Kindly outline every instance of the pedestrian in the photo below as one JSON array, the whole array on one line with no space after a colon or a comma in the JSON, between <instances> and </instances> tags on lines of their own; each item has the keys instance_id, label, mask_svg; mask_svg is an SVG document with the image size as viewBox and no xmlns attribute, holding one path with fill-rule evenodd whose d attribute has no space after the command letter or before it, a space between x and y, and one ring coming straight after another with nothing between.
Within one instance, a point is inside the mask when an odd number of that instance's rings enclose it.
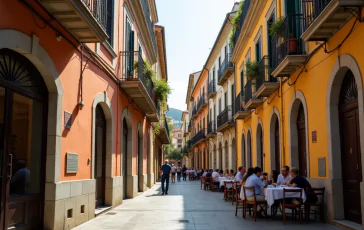
<instances>
[{"instance_id":1,"label":"pedestrian","mask_svg":"<svg viewBox=\"0 0 364 230\"><path fill-rule=\"evenodd\" d=\"M182 172L183 176L183 180L186 181L186 180L187 172L186 174L187 169L185 165L183 165Z\"/></svg>"},{"instance_id":2,"label":"pedestrian","mask_svg":"<svg viewBox=\"0 0 364 230\"><path fill-rule=\"evenodd\" d=\"M177 181L180 182L181 181L181 177L182 169L179 165L177 168Z\"/></svg>"},{"instance_id":3,"label":"pedestrian","mask_svg":"<svg viewBox=\"0 0 364 230\"><path fill-rule=\"evenodd\" d=\"M167 160L165 160L165 164L161 166L160 172L162 180L162 195L166 194L167 195L168 195L169 179L170 175L172 172L171 166L168 163L170 162ZM165 190L164 184L166 181L166 188Z\"/></svg>"},{"instance_id":4,"label":"pedestrian","mask_svg":"<svg viewBox=\"0 0 364 230\"><path fill-rule=\"evenodd\" d=\"M171 168L172 172L172 183L176 183L175 182L176 168L174 164L173 163Z\"/></svg>"}]
</instances>

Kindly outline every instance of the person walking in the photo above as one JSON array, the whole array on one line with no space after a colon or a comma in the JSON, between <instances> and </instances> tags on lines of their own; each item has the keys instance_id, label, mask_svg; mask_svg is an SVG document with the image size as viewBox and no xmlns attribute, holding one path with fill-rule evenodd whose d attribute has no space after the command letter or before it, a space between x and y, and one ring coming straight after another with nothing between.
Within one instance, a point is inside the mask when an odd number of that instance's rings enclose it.
<instances>
[{"instance_id":1,"label":"person walking","mask_svg":"<svg viewBox=\"0 0 364 230\"><path fill-rule=\"evenodd\" d=\"M186 181L187 171L186 173L187 169L187 168L184 164L182 170L183 180Z\"/></svg>"},{"instance_id":2,"label":"person walking","mask_svg":"<svg viewBox=\"0 0 364 230\"><path fill-rule=\"evenodd\" d=\"M180 182L181 181L181 177L182 169L179 165L177 168L177 181Z\"/></svg>"},{"instance_id":3,"label":"person walking","mask_svg":"<svg viewBox=\"0 0 364 230\"><path fill-rule=\"evenodd\" d=\"M176 168L174 164L173 163L171 168L172 172L172 181L171 179L172 183L176 183L175 182Z\"/></svg>"},{"instance_id":4,"label":"person walking","mask_svg":"<svg viewBox=\"0 0 364 230\"><path fill-rule=\"evenodd\" d=\"M166 194L167 196L168 194L169 182L169 178L172 172L172 169L170 165L168 163L170 162L167 160L165 160L165 164L161 166L160 172L162 179L162 195ZM166 181L166 187L165 189L164 184Z\"/></svg>"}]
</instances>

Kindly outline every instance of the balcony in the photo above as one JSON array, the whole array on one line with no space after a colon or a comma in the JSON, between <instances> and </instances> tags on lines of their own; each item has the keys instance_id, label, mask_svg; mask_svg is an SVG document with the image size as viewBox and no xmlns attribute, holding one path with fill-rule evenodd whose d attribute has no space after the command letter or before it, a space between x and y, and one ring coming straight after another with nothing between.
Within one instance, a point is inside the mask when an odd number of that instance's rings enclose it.
<instances>
[{"instance_id":1,"label":"balcony","mask_svg":"<svg viewBox=\"0 0 364 230\"><path fill-rule=\"evenodd\" d=\"M263 103L263 99L259 98L253 97L253 87L257 86L255 84L255 82L253 85L253 81L249 80L248 80L244 88L245 90L245 109L249 110L251 109L255 109Z\"/></svg>"},{"instance_id":2,"label":"balcony","mask_svg":"<svg viewBox=\"0 0 364 230\"><path fill-rule=\"evenodd\" d=\"M106 29L108 25L107 20L108 11L107 10L107 4L106 0L56 0L38 0L42 6L56 18L58 22L60 22L64 28L68 30L79 42L88 43L105 42L108 38L108 34L106 33Z\"/></svg>"},{"instance_id":3,"label":"balcony","mask_svg":"<svg viewBox=\"0 0 364 230\"><path fill-rule=\"evenodd\" d=\"M120 86L131 98L136 105L145 113L148 119L152 122L159 122L158 105L153 89L154 89L154 85L150 77L143 73L145 68L145 64L139 52L133 51L131 52L121 52L123 66L122 75L121 79Z\"/></svg>"},{"instance_id":4,"label":"balcony","mask_svg":"<svg viewBox=\"0 0 364 230\"><path fill-rule=\"evenodd\" d=\"M165 117L160 121L159 134L158 136L162 144L170 144L170 140L169 136L170 137L168 125L166 117Z\"/></svg>"},{"instance_id":5,"label":"balcony","mask_svg":"<svg viewBox=\"0 0 364 230\"><path fill-rule=\"evenodd\" d=\"M251 0L245 0L244 5L242 11L242 13L240 17L238 25L240 26L238 27L236 32L234 36L234 44L238 44L237 43L241 30L242 26L243 27L245 20L246 17L251 4Z\"/></svg>"},{"instance_id":6,"label":"balcony","mask_svg":"<svg viewBox=\"0 0 364 230\"><path fill-rule=\"evenodd\" d=\"M272 95L279 87L279 82L278 84L277 78L272 77L270 73L271 60L269 56L264 56L259 63L260 68L259 69L259 76L256 80L256 88L257 90L255 94L256 97L268 97Z\"/></svg>"},{"instance_id":7,"label":"balcony","mask_svg":"<svg viewBox=\"0 0 364 230\"><path fill-rule=\"evenodd\" d=\"M206 139L207 130L205 129L201 129L192 139L192 146L196 146L201 143L205 141Z\"/></svg>"},{"instance_id":8,"label":"balcony","mask_svg":"<svg viewBox=\"0 0 364 230\"><path fill-rule=\"evenodd\" d=\"M339 30L353 17L354 12L361 11L360 7L364 6L364 0L302 0L302 6L304 17L303 26L304 31L301 37L304 41L327 41Z\"/></svg>"},{"instance_id":9,"label":"balcony","mask_svg":"<svg viewBox=\"0 0 364 230\"><path fill-rule=\"evenodd\" d=\"M216 94L217 93L216 90L216 83L214 78L213 81L212 79L209 83L208 92L208 99L209 99L213 98Z\"/></svg>"},{"instance_id":10,"label":"balcony","mask_svg":"<svg viewBox=\"0 0 364 230\"><path fill-rule=\"evenodd\" d=\"M272 43L272 66L273 70L272 75L275 77L281 76L288 77L304 64L307 56L304 48L303 41L300 37L302 33L303 14L297 15L288 15L285 20L282 26L282 33L272 38L271 45Z\"/></svg>"},{"instance_id":11,"label":"balcony","mask_svg":"<svg viewBox=\"0 0 364 230\"><path fill-rule=\"evenodd\" d=\"M208 125L207 139L208 138L209 138L213 137L217 135L216 128L216 122L214 121L210 121Z\"/></svg>"},{"instance_id":12,"label":"balcony","mask_svg":"<svg viewBox=\"0 0 364 230\"><path fill-rule=\"evenodd\" d=\"M192 118L197 118L198 114L197 112L197 108L195 106L192 110Z\"/></svg>"},{"instance_id":13,"label":"balcony","mask_svg":"<svg viewBox=\"0 0 364 230\"><path fill-rule=\"evenodd\" d=\"M249 116L250 115L250 111L245 109L244 107L245 103L244 96L245 98L244 93L240 92L237 96L235 100L235 113L234 118L235 120L240 119L244 119L244 118Z\"/></svg>"},{"instance_id":14,"label":"balcony","mask_svg":"<svg viewBox=\"0 0 364 230\"><path fill-rule=\"evenodd\" d=\"M188 140L187 143L187 151L189 152L193 151L192 142L192 140Z\"/></svg>"},{"instance_id":15,"label":"balcony","mask_svg":"<svg viewBox=\"0 0 364 230\"><path fill-rule=\"evenodd\" d=\"M231 54L226 54L224 61L222 62L220 67L218 71L218 85L224 86L223 85L229 78L234 72L234 68L233 63L229 60L231 60Z\"/></svg>"},{"instance_id":16,"label":"balcony","mask_svg":"<svg viewBox=\"0 0 364 230\"><path fill-rule=\"evenodd\" d=\"M235 123L233 119L233 109L231 105L229 106L228 106L218 115L217 120L217 130L218 132L222 132L230 128L235 126Z\"/></svg>"},{"instance_id":17,"label":"balcony","mask_svg":"<svg viewBox=\"0 0 364 230\"><path fill-rule=\"evenodd\" d=\"M188 134L189 132L189 125L188 127L185 123L184 129L184 133L183 134L185 138Z\"/></svg>"},{"instance_id":18,"label":"balcony","mask_svg":"<svg viewBox=\"0 0 364 230\"><path fill-rule=\"evenodd\" d=\"M200 98L198 102L197 111L199 113L201 113L205 107L206 108L208 105L208 100L205 96L204 93Z\"/></svg>"},{"instance_id":19,"label":"balcony","mask_svg":"<svg viewBox=\"0 0 364 230\"><path fill-rule=\"evenodd\" d=\"M193 120L191 119L188 126L188 133L191 132L193 125Z\"/></svg>"}]
</instances>

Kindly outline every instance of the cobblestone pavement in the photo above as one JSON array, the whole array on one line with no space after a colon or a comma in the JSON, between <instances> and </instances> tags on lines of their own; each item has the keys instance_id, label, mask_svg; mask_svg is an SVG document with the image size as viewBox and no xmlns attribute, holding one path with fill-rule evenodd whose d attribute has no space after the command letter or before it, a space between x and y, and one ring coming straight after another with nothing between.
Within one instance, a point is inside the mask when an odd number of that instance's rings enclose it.
<instances>
[{"instance_id":1,"label":"cobblestone pavement","mask_svg":"<svg viewBox=\"0 0 364 230\"><path fill-rule=\"evenodd\" d=\"M166 229L170 230L175 229L188 230L192 229L201 230L215 230L268 229L307 229L311 230L318 229L341 229L331 225L328 225L313 221L300 225L298 221L295 223L290 218L284 226L281 220L281 215L269 220L258 218L256 223L248 216L246 220L241 217L242 212L239 209L238 217L235 217L235 207L229 202L224 202L222 193L206 191L200 189L200 181L186 181L170 184L169 194L166 196L161 196L160 182L146 192L133 199L125 200L123 204L98 217L75 228L75 229L80 230L105 229L109 230L113 229L132 230L155 230Z\"/></svg>"}]
</instances>

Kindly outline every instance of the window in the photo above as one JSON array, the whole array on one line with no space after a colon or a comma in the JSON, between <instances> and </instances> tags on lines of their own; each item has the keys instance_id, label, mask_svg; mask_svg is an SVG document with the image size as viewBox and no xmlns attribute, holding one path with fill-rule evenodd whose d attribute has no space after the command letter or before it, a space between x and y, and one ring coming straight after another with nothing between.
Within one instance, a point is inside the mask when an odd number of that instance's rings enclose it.
<instances>
[{"instance_id":1,"label":"window","mask_svg":"<svg viewBox=\"0 0 364 230\"><path fill-rule=\"evenodd\" d=\"M139 54L142 58L143 55L142 48L140 41L138 43L138 48ZM158 64L158 63L157 62L157 64Z\"/></svg>"},{"instance_id":2,"label":"window","mask_svg":"<svg viewBox=\"0 0 364 230\"><path fill-rule=\"evenodd\" d=\"M225 56L227 56L228 52L227 46L225 46Z\"/></svg>"},{"instance_id":3,"label":"window","mask_svg":"<svg viewBox=\"0 0 364 230\"><path fill-rule=\"evenodd\" d=\"M261 37L260 37L257 42L255 46L256 54L256 61L258 62L260 61L262 57L261 57L262 55L261 54L262 50Z\"/></svg>"},{"instance_id":4,"label":"window","mask_svg":"<svg viewBox=\"0 0 364 230\"><path fill-rule=\"evenodd\" d=\"M221 66L221 55L219 58L219 69Z\"/></svg>"},{"instance_id":5,"label":"window","mask_svg":"<svg viewBox=\"0 0 364 230\"><path fill-rule=\"evenodd\" d=\"M134 51L134 32L132 29L131 24L127 17L126 23L125 42L125 51ZM127 75L127 76L131 75L132 72L134 68L134 55L128 55L125 60L127 68L126 67Z\"/></svg>"},{"instance_id":6,"label":"window","mask_svg":"<svg viewBox=\"0 0 364 230\"><path fill-rule=\"evenodd\" d=\"M215 81L215 68L213 68L213 81Z\"/></svg>"},{"instance_id":7,"label":"window","mask_svg":"<svg viewBox=\"0 0 364 230\"><path fill-rule=\"evenodd\" d=\"M222 107L221 102L221 97L219 100L219 104L218 107L219 105L218 111L219 109L219 115L221 112L221 107L222 109L221 105Z\"/></svg>"},{"instance_id":8,"label":"window","mask_svg":"<svg viewBox=\"0 0 364 230\"><path fill-rule=\"evenodd\" d=\"M108 40L107 40L110 45L113 46L113 30L114 25L113 21L114 15L113 17L114 9L114 1L112 0L108 0L106 4L107 4L107 8L106 23L106 33L107 33L109 37Z\"/></svg>"},{"instance_id":9,"label":"window","mask_svg":"<svg viewBox=\"0 0 364 230\"><path fill-rule=\"evenodd\" d=\"M227 96L227 92L225 92L224 95L224 100L225 106L224 104L225 108L226 108L228 104L228 102L227 98L228 100Z\"/></svg>"}]
</instances>

